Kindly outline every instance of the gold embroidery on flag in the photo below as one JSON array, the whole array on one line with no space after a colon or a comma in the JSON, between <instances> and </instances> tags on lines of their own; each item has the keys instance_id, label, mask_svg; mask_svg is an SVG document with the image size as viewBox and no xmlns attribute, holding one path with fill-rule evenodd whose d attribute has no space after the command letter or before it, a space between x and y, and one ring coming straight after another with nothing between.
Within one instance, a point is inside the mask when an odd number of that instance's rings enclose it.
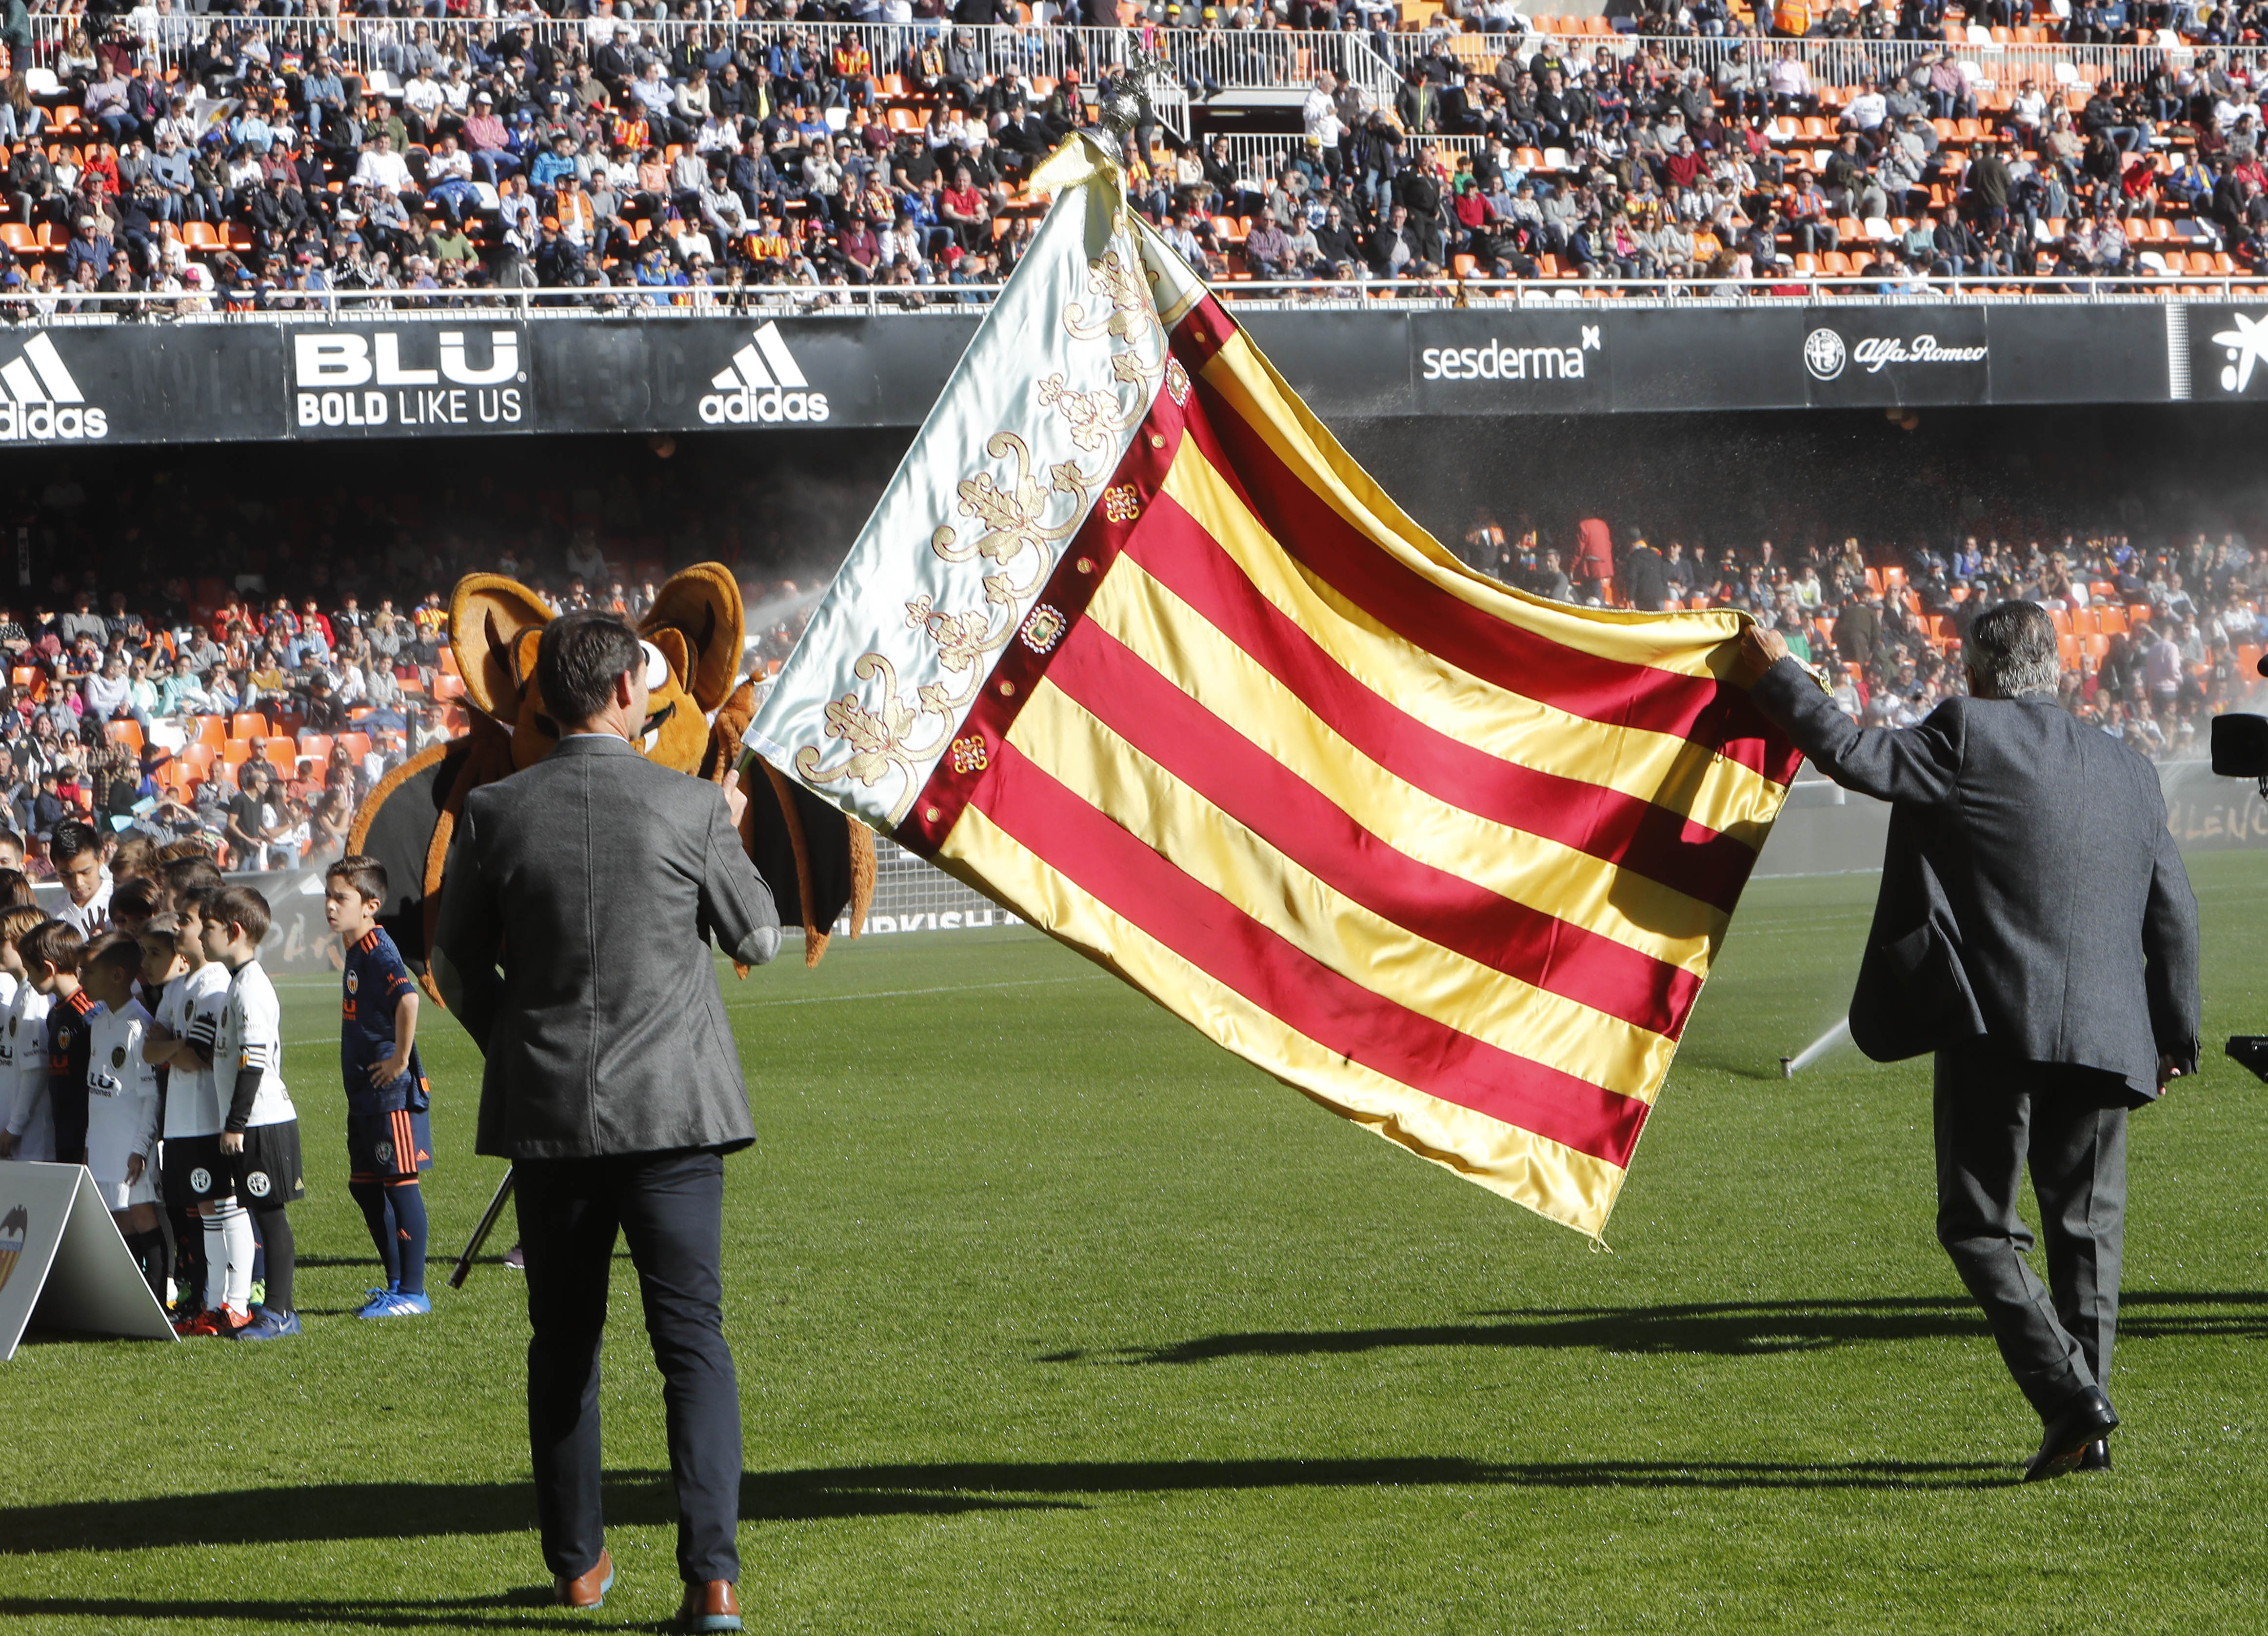
<instances>
[{"instance_id":1,"label":"gold embroidery on flag","mask_svg":"<svg viewBox=\"0 0 2268 1636\"><path fill-rule=\"evenodd\" d=\"M1038 385L1037 402L1043 407L1055 407L1069 423L1071 439L1082 449L1100 449L1123 428L1121 404L1115 394L1101 391L1076 392L1067 388L1065 377L1060 372L1043 378ZM1130 355L1121 353L1114 357L1114 368Z\"/></svg>"},{"instance_id":2,"label":"gold embroidery on flag","mask_svg":"<svg viewBox=\"0 0 2268 1636\"><path fill-rule=\"evenodd\" d=\"M907 785L892 809L892 822L902 820L918 791L919 763L936 755L980 684L979 659L1006 645L1022 623L1034 646L1044 653L1060 635L1065 621L1052 609L1040 608L1027 624L1019 615L1020 603L1038 592L1055 561L1049 549L1073 535L1106 473L1089 474L1071 460L1047 468L1044 484L1033 471L1030 447L1022 438L1003 430L986 440L987 455L1012 462L1012 475L976 471L957 484L960 514L983 522L985 531L966 544L951 524L936 528L930 542L935 556L954 564L982 557L1005 570L1030 553L1036 560L1026 577L999 571L982 576L983 606L955 612L939 611L932 594L922 592L905 603L907 627L923 630L935 647L934 662L940 672L964 679L955 685L940 677L915 686L908 698L895 664L880 652L865 652L852 668L859 681L881 681L882 702L871 707L853 693L828 703L822 712L830 741L846 741L851 753L827 765L818 747L804 746L793 758L798 773L814 786L852 779L871 788L895 770ZM1043 644L1030 633L1047 625L1038 614L1054 615L1054 632ZM937 718L935 730L923 729L924 718ZM1058 512L1056 497L1066 496L1069 503Z\"/></svg>"}]
</instances>

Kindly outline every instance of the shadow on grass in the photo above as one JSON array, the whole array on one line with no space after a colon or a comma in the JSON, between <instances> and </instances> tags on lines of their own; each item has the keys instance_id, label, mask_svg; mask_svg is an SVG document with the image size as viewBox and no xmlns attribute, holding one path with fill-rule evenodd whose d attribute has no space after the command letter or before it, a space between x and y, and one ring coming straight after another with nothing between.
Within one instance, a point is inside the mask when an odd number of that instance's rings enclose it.
<instances>
[{"instance_id":1,"label":"shadow on grass","mask_svg":"<svg viewBox=\"0 0 2268 1636\"><path fill-rule=\"evenodd\" d=\"M1495 1463L1450 1456L1392 1456L1373 1458L899 1463L744 1473L740 1508L747 1522L786 1522L1082 1508L1093 1499L1124 1494L1213 1493L1256 1490L1455 1486L1550 1489L1962 1489L1997 1487L2015 1480L2014 1470L1999 1463L1876 1461L1805 1463L1731 1461L1597 1461ZM0 1555L303 1544L534 1531L535 1521L532 1483L488 1484L331 1484L217 1493L0 1508ZM608 1474L604 1506L611 1526L670 1526L676 1521L674 1497L666 1472L625 1471ZM0 1600L0 1616L59 1604Z\"/></svg>"},{"instance_id":2,"label":"shadow on grass","mask_svg":"<svg viewBox=\"0 0 2268 1636\"><path fill-rule=\"evenodd\" d=\"M1201 1363L1230 1357L1312 1356L1423 1347L1587 1349L1635 1354L1768 1355L1852 1345L1990 1335L1981 1314L1967 1297L1944 1296L1839 1301L1689 1304L1616 1308L1515 1309L1482 1313L1464 1323L1343 1330L1226 1333L1176 1342L1099 1350L1071 1349L1042 1355L1040 1362L1144 1365ZM2142 1340L2174 1338L2268 1339L2268 1293L2135 1291L2123 1296L2120 1323L2121 1338Z\"/></svg>"},{"instance_id":3,"label":"shadow on grass","mask_svg":"<svg viewBox=\"0 0 2268 1636\"><path fill-rule=\"evenodd\" d=\"M138 1600L122 1597L0 1598L0 1621L16 1618L52 1620L69 1618L119 1621L213 1623L229 1625L253 1625L281 1630L303 1629L313 1625L333 1625L384 1630L456 1629L541 1630L555 1632L573 1628L550 1605L548 1588L528 1588L503 1595L423 1601L376 1598L330 1602L303 1599Z\"/></svg>"}]
</instances>

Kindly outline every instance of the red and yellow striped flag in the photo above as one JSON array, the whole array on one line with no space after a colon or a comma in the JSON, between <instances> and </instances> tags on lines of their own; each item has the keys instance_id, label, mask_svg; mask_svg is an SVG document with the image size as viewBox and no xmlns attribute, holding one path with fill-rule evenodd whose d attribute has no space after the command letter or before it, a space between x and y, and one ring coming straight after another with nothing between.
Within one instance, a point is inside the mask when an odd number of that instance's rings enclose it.
<instances>
[{"instance_id":1,"label":"red and yellow striped flag","mask_svg":"<svg viewBox=\"0 0 2268 1636\"><path fill-rule=\"evenodd\" d=\"M1139 296L1157 350L1135 321L1101 346L1116 365L1075 414L1053 412L1082 382L1039 357L1027 425L1005 435L1035 444L1057 418L1115 427L1094 459L1053 473L982 438L987 458L1025 468L939 490L988 530L981 550L946 524L925 543L980 569L969 611L952 615L935 591L903 601L906 625L937 648L926 694L873 627L877 564L908 556L892 493L878 510L878 556L859 552L805 641L750 733L751 746L1132 984L1226 1047L1348 1117L1557 1221L1599 1234L1797 757L1723 672L1739 615L1586 611L1513 592L1465 568L1408 519L1344 453L1226 314L1138 221L1119 216L1114 235L1145 264L1146 290L1117 277L1106 254L1079 256L1087 295Z\"/></svg>"}]
</instances>

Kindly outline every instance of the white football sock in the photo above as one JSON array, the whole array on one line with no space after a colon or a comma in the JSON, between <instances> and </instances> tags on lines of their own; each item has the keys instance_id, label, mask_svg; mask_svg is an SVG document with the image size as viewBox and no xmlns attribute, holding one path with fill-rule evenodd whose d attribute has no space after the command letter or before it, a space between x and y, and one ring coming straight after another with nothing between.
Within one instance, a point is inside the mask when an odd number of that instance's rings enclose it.
<instances>
[{"instance_id":1,"label":"white football sock","mask_svg":"<svg viewBox=\"0 0 2268 1636\"><path fill-rule=\"evenodd\" d=\"M205 1217L209 1306L225 1304L241 1312L248 1308L254 1249L253 1231L247 1212L232 1201L215 1207L213 1214Z\"/></svg>"}]
</instances>

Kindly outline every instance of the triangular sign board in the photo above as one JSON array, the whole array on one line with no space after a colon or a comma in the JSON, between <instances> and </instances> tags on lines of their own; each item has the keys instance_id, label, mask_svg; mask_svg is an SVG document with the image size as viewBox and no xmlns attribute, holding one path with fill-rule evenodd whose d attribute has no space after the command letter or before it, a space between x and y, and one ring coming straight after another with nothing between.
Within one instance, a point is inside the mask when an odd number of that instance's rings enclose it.
<instances>
[{"instance_id":1,"label":"triangular sign board","mask_svg":"<svg viewBox=\"0 0 2268 1636\"><path fill-rule=\"evenodd\" d=\"M85 1168L77 1166L0 1161L0 1362L12 1358L25 1330L36 1321L40 1326L124 1338L173 1340L173 1331Z\"/></svg>"}]
</instances>

